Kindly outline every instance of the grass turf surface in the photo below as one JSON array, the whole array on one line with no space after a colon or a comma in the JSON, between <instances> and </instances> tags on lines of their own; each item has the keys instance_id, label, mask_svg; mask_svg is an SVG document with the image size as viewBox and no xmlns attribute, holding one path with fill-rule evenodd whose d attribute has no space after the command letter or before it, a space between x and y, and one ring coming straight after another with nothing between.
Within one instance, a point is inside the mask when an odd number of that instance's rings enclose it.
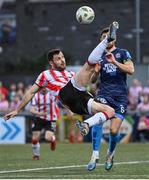
<instances>
[{"instance_id":1,"label":"grass turf surface","mask_svg":"<svg viewBox=\"0 0 149 180\"><path fill-rule=\"evenodd\" d=\"M91 144L86 143L80 144L76 144L58 143L56 151L51 151L49 144L41 144L41 156L39 161L32 161L32 155L31 144L21 145L0 145L0 178L15 179L24 179L22 178L31 179L51 179L55 178L60 179L106 179L131 179L129 178L138 179L149 179L149 143L143 144L120 144L117 148L114 161L116 163L121 163L119 164L115 164L111 171L107 172L104 168L104 164L106 153L107 145L105 144L102 145L100 156L100 165L97 166L95 170L90 172L86 170L86 165L90 159L91 153ZM19 170L15 172L9 172L12 170ZM133 164L132 161L138 161ZM131 162L129 164L124 162ZM80 165L77 167L75 166Z\"/></svg>"}]
</instances>

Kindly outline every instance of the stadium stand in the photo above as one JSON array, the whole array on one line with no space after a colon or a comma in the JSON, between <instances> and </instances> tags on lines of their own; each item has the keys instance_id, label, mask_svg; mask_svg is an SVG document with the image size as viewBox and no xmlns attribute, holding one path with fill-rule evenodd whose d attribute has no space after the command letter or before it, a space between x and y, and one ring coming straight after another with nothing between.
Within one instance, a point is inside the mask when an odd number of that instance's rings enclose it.
<instances>
[{"instance_id":1,"label":"stadium stand","mask_svg":"<svg viewBox=\"0 0 149 180\"><path fill-rule=\"evenodd\" d=\"M51 48L56 47L62 48L66 55L68 60L68 64L74 65L75 64L82 64L87 57L92 48L97 44L98 40L98 36L99 30L108 25L112 21L116 18L121 24L118 43L121 48L125 47L132 52L134 58L135 60L135 32L133 31L135 27L135 6L134 1L130 1L128 0L119 2L118 0L115 0L115 6L112 1L96 1L88 2L85 4L92 7L95 11L96 16L95 20L91 25L87 26L83 26L78 24L75 17L75 13L78 7L79 7L85 3L83 1L78 1L77 3L73 1L55 2L35 3L29 2L26 0L16 1L9 3L7 2L3 4L0 14L16 14L16 28L17 32L16 37L16 43L4 47L4 52L0 55L6 60L2 63L3 67L0 71L4 69L8 71L13 68L14 69L18 67L22 69L23 64L27 65L26 69L31 69L32 65L36 63L39 58L43 56L45 52ZM145 50L146 54L147 53L146 49L141 51L143 55ZM144 38L143 42L147 41L144 34ZM141 25L148 26L145 22ZM142 18L141 20L145 21L146 18Z\"/></svg>"}]
</instances>

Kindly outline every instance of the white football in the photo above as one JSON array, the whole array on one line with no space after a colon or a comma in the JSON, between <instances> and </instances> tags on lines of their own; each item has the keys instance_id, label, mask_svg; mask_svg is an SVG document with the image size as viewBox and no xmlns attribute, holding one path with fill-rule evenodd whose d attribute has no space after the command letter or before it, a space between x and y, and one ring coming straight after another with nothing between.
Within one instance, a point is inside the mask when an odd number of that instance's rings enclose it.
<instances>
[{"instance_id":1,"label":"white football","mask_svg":"<svg viewBox=\"0 0 149 180\"><path fill-rule=\"evenodd\" d=\"M94 20L95 16L94 10L90 7L88 6L83 6L79 8L76 13L76 17L77 21L81 24L89 24Z\"/></svg>"}]
</instances>

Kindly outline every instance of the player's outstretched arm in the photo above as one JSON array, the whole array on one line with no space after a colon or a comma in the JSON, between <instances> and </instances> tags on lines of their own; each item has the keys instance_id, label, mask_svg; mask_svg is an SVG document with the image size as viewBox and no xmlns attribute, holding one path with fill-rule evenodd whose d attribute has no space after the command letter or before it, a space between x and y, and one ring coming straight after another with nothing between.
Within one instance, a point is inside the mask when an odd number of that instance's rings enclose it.
<instances>
[{"instance_id":1,"label":"player's outstretched arm","mask_svg":"<svg viewBox=\"0 0 149 180\"><path fill-rule=\"evenodd\" d=\"M4 117L5 120L8 120L13 117L17 115L27 104L32 98L34 95L40 88L38 85L34 84L25 94L23 97L23 98L20 104L17 109L11 112L6 114Z\"/></svg>"}]
</instances>

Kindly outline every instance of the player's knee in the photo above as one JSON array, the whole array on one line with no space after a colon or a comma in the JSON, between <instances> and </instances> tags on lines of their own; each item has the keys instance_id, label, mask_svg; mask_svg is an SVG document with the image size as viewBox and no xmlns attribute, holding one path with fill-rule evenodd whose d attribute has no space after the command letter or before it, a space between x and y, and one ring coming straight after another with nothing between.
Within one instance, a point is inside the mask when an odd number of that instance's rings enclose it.
<instances>
[{"instance_id":1,"label":"player's knee","mask_svg":"<svg viewBox=\"0 0 149 180\"><path fill-rule=\"evenodd\" d=\"M32 137L32 144L37 144L39 142L39 138L35 137Z\"/></svg>"},{"instance_id":2,"label":"player's knee","mask_svg":"<svg viewBox=\"0 0 149 180\"><path fill-rule=\"evenodd\" d=\"M49 132L51 133L46 133L45 136L45 140L50 141L52 141L53 135L54 135L53 132Z\"/></svg>"},{"instance_id":3,"label":"player's knee","mask_svg":"<svg viewBox=\"0 0 149 180\"><path fill-rule=\"evenodd\" d=\"M47 141L51 141L51 136L49 135L45 135L45 140Z\"/></svg>"},{"instance_id":4,"label":"player's knee","mask_svg":"<svg viewBox=\"0 0 149 180\"><path fill-rule=\"evenodd\" d=\"M111 135L116 136L118 132L117 128L110 128L110 133Z\"/></svg>"},{"instance_id":5,"label":"player's knee","mask_svg":"<svg viewBox=\"0 0 149 180\"><path fill-rule=\"evenodd\" d=\"M39 139L39 136L37 135L33 135L32 137L32 141L36 141L35 142L37 141L38 143Z\"/></svg>"}]
</instances>

